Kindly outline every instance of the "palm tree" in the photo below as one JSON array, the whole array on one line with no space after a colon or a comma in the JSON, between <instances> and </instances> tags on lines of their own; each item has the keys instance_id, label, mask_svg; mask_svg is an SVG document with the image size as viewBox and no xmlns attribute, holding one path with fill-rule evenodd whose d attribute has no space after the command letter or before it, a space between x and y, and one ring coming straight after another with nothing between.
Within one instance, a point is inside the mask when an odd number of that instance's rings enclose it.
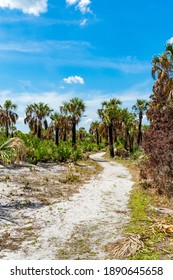
<instances>
[{"instance_id":1,"label":"palm tree","mask_svg":"<svg viewBox=\"0 0 173 280\"><path fill-rule=\"evenodd\" d=\"M72 98L69 102L65 102L64 101L63 106L60 107L60 111L64 113L67 117L68 115L72 126L72 145L73 149L76 149L76 126L80 121L82 116L85 111L86 108L84 103L83 100L80 99L76 97L74 98Z\"/></svg>"},{"instance_id":2,"label":"palm tree","mask_svg":"<svg viewBox=\"0 0 173 280\"><path fill-rule=\"evenodd\" d=\"M78 136L81 142L82 141L87 137L87 132L85 128L84 127L80 127L78 131Z\"/></svg>"},{"instance_id":3,"label":"palm tree","mask_svg":"<svg viewBox=\"0 0 173 280\"><path fill-rule=\"evenodd\" d=\"M48 117L53 110L47 105L49 104L45 104L41 102L40 103L36 103L28 105L26 109L26 117L24 120L24 124L28 123L29 127L34 134L35 136L36 134L38 138L41 138L42 129L43 125L46 131L48 128L48 123L46 118Z\"/></svg>"},{"instance_id":4,"label":"palm tree","mask_svg":"<svg viewBox=\"0 0 173 280\"><path fill-rule=\"evenodd\" d=\"M147 111L148 107L148 105L149 105L147 101L142 99L137 99L137 101L135 105L133 105L132 109L136 112L137 112L139 117L138 132L137 142L138 146L142 145L142 121L144 112Z\"/></svg>"},{"instance_id":5,"label":"palm tree","mask_svg":"<svg viewBox=\"0 0 173 280\"><path fill-rule=\"evenodd\" d=\"M15 124L16 124L17 118L18 120L18 115L15 111L17 110L17 105L12 103L12 101L10 100L6 100L3 106L0 105L0 121L1 125L5 126L5 133L7 138L9 135L9 131L11 127Z\"/></svg>"},{"instance_id":6,"label":"palm tree","mask_svg":"<svg viewBox=\"0 0 173 280\"><path fill-rule=\"evenodd\" d=\"M60 130L62 127L63 122L63 118L64 116L59 113L56 112L50 116L51 120L52 120L51 125L55 131L55 143L58 147L59 143L59 134Z\"/></svg>"},{"instance_id":7,"label":"palm tree","mask_svg":"<svg viewBox=\"0 0 173 280\"><path fill-rule=\"evenodd\" d=\"M96 136L96 142L98 146L99 144L99 128L100 122L98 121L93 121L90 126L89 133L97 135Z\"/></svg>"},{"instance_id":8,"label":"palm tree","mask_svg":"<svg viewBox=\"0 0 173 280\"><path fill-rule=\"evenodd\" d=\"M102 108L100 109L98 109L98 114L100 118L101 116L102 121L105 123L108 128L109 140L109 144L110 156L113 157L114 157L114 148L113 143L114 145L113 136L113 128L114 122L118 116L120 110L119 106L121 103L122 102L118 99L114 98L107 101L102 102Z\"/></svg>"},{"instance_id":9,"label":"palm tree","mask_svg":"<svg viewBox=\"0 0 173 280\"><path fill-rule=\"evenodd\" d=\"M127 108L122 110L123 121L124 133L124 147L126 150L129 149L131 153L133 150L133 148L134 136L136 128L136 122L135 117L137 116L133 113L129 112Z\"/></svg>"}]
</instances>

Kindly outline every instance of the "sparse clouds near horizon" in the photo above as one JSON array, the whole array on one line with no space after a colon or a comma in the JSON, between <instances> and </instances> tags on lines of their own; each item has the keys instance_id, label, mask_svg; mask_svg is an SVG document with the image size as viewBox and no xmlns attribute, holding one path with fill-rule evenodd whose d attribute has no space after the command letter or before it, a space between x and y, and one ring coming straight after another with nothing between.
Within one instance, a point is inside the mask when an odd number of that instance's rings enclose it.
<instances>
[{"instance_id":1,"label":"sparse clouds near horizon","mask_svg":"<svg viewBox=\"0 0 173 280\"><path fill-rule=\"evenodd\" d=\"M47 11L48 1L48 0L12 0L1 0L0 3L0 8L7 8L13 10L11 9L16 9L20 10L24 13L28 14L32 14L36 16L38 16L42 13L44 13Z\"/></svg>"},{"instance_id":2,"label":"sparse clouds near horizon","mask_svg":"<svg viewBox=\"0 0 173 280\"><path fill-rule=\"evenodd\" d=\"M69 76L68 78L64 78L63 81L68 84L84 84L84 79L82 77L78 76Z\"/></svg>"}]
</instances>

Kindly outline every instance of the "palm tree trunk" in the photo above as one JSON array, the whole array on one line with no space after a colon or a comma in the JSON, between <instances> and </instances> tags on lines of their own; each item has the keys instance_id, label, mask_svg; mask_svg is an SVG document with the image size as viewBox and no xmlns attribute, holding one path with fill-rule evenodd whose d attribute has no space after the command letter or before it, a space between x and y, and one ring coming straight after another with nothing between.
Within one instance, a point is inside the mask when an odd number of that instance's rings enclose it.
<instances>
[{"instance_id":1,"label":"palm tree trunk","mask_svg":"<svg viewBox=\"0 0 173 280\"><path fill-rule=\"evenodd\" d=\"M142 112L140 112L139 115L139 122L138 131L138 135L137 142L138 146L141 146L142 144L142 132L141 128L142 124L142 120L143 116L142 117Z\"/></svg>"},{"instance_id":2,"label":"palm tree trunk","mask_svg":"<svg viewBox=\"0 0 173 280\"><path fill-rule=\"evenodd\" d=\"M6 121L5 129L6 133L6 137L10 136L9 135L9 134L8 121Z\"/></svg>"},{"instance_id":3,"label":"palm tree trunk","mask_svg":"<svg viewBox=\"0 0 173 280\"><path fill-rule=\"evenodd\" d=\"M38 129L37 134L38 138L41 138L41 127L42 126L38 125Z\"/></svg>"},{"instance_id":4,"label":"palm tree trunk","mask_svg":"<svg viewBox=\"0 0 173 280\"><path fill-rule=\"evenodd\" d=\"M114 157L114 153L113 138L113 126L112 121L109 126L109 143L110 157L114 158L112 157Z\"/></svg>"},{"instance_id":5,"label":"palm tree trunk","mask_svg":"<svg viewBox=\"0 0 173 280\"><path fill-rule=\"evenodd\" d=\"M132 135L131 137L129 133L129 145L130 153L134 152L133 151L133 148L134 138Z\"/></svg>"},{"instance_id":6,"label":"palm tree trunk","mask_svg":"<svg viewBox=\"0 0 173 280\"><path fill-rule=\"evenodd\" d=\"M37 129L38 131L37 127L37 124L35 122L34 127L34 136L37 135Z\"/></svg>"},{"instance_id":7,"label":"palm tree trunk","mask_svg":"<svg viewBox=\"0 0 173 280\"><path fill-rule=\"evenodd\" d=\"M114 142L117 142L117 131L115 127L114 130Z\"/></svg>"},{"instance_id":8,"label":"palm tree trunk","mask_svg":"<svg viewBox=\"0 0 173 280\"><path fill-rule=\"evenodd\" d=\"M59 145L59 128L56 128L55 133L55 143L58 147Z\"/></svg>"},{"instance_id":9,"label":"palm tree trunk","mask_svg":"<svg viewBox=\"0 0 173 280\"><path fill-rule=\"evenodd\" d=\"M97 144L99 147L99 136L98 129L96 129L96 138Z\"/></svg>"},{"instance_id":10,"label":"palm tree trunk","mask_svg":"<svg viewBox=\"0 0 173 280\"><path fill-rule=\"evenodd\" d=\"M126 149L127 151L128 147L128 140L129 132L127 128L125 130L124 145L124 149Z\"/></svg>"},{"instance_id":11,"label":"palm tree trunk","mask_svg":"<svg viewBox=\"0 0 173 280\"><path fill-rule=\"evenodd\" d=\"M64 142L67 141L67 132L65 127L63 134L63 140Z\"/></svg>"},{"instance_id":12,"label":"palm tree trunk","mask_svg":"<svg viewBox=\"0 0 173 280\"><path fill-rule=\"evenodd\" d=\"M74 121L72 124L72 146L75 151L76 148L76 124Z\"/></svg>"}]
</instances>

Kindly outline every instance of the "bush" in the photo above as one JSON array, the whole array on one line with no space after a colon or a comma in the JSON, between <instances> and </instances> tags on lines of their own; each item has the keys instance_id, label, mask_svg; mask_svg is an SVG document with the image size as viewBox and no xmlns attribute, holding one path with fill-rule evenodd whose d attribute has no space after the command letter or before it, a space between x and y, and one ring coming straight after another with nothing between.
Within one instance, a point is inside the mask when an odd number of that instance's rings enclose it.
<instances>
[{"instance_id":1,"label":"bush","mask_svg":"<svg viewBox=\"0 0 173 280\"><path fill-rule=\"evenodd\" d=\"M59 147L57 147L56 154L56 159L54 160L61 162L66 162L70 157L72 153L72 149L71 146L65 143L61 143Z\"/></svg>"},{"instance_id":2,"label":"bush","mask_svg":"<svg viewBox=\"0 0 173 280\"><path fill-rule=\"evenodd\" d=\"M75 150L77 151L73 151L71 156L72 162L73 160L76 164L77 160L78 160L82 158L82 151L79 149Z\"/></svg>"}]
</instances>

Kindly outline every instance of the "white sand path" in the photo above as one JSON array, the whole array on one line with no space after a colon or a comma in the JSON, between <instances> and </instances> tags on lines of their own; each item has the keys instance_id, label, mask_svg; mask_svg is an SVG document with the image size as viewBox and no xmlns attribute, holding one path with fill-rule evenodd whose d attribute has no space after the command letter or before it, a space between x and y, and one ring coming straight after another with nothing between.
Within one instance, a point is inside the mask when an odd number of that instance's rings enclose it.
<instances>
[{"instance_id":1,"label":"white sand path","mask_svg":"<svg viewBox=\"0 0 173 280\"><path fill-rule=\"evenodd\" d=\"M91 158L98 161L104 169L97 177L85 184L80 188L80 192L75 194L67 201L56 203L51 206L45 206L38 209L24 209L24 213L35 219L36 224L41 227L37 231L37 240L33 235L33 240L27 240L22 243L18 251L14 251L4 250L2 259L61 259L62 253L69 257L67 259L105 259L106 255L103 247L110 242L114 242L118 239L122 237L122 227L129 220L127 209L129 194L133 184L128 170L120 164L109 161L105 161L102 157L104 153L98 153L91 156ZM85 248L80 251L80 245ZM88 247L88 250L84 247Z\"/></svg>"}]
</instances>

